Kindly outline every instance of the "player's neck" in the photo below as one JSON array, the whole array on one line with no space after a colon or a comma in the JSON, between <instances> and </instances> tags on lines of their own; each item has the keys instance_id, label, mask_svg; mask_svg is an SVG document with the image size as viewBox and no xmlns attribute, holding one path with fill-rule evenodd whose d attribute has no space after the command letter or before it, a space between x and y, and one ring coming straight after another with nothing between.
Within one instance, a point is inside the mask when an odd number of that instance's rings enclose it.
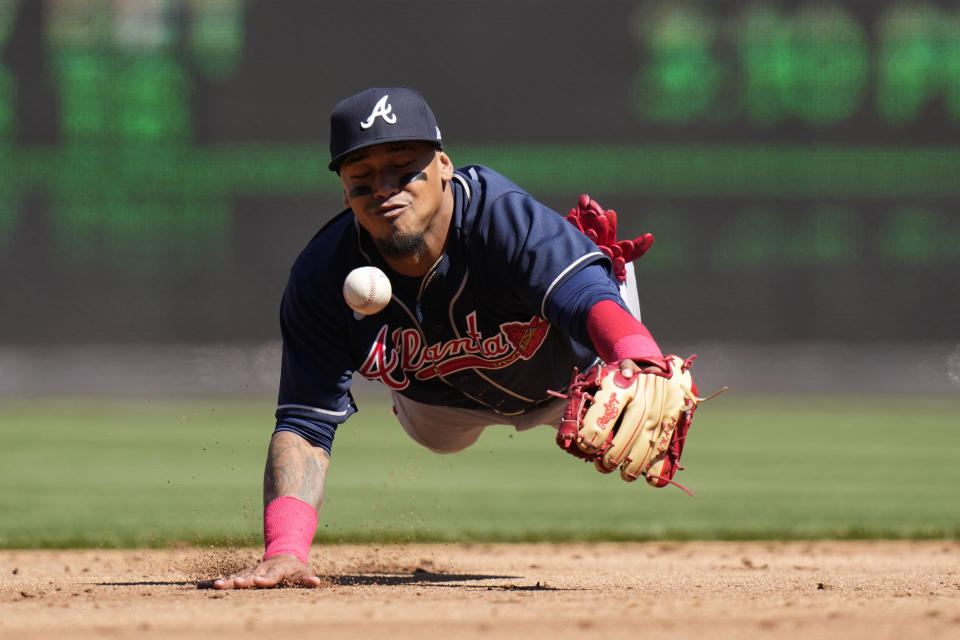
<instances>
[{"instance_id":1,"label":"player's neck","mask_svg":"<svg viewBox=\"0 0 960 640\"><path fill-rule=\"evenodd\" d=\"M403 276L416 277L421 277L426 274L442 252L442 248L440 252L435 254L431 251L426 251L418 255L400 259L384 257L390 269Z\"/></svg>"}]
</instances>

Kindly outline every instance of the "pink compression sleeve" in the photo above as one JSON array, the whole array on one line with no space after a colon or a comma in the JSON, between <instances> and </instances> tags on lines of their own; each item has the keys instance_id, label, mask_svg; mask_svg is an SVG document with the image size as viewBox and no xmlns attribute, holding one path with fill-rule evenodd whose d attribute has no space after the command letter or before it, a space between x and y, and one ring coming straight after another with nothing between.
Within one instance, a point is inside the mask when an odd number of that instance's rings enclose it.
<instances>
[{"instance_id":1,"label":"pink compression sleeve","mask_svg":"<svg viewBox=\"0 0 960 640\"><path fill-rule=\"evenodd\" d=\"M297 557L301 562L306 563L318 520L317 511L310 505L292 496L281 496L271 501L264 510L264 531L265 549L264 560L279 554L291 554Z\"/></svg>"},{"instance_id":2,"label":"pink compression sleeve","mask_svg":"<svg viewBox=\"0 0 960 640\"><path fill-rule=\"evenodd\" d=\"M587 331L599 356L606 363L615 364L624 359L634 359L648 357L663 357L660 349L646 327L632 315L612 300L603 300L592 307L587 318Z\"/></svg>"}]
</instances>

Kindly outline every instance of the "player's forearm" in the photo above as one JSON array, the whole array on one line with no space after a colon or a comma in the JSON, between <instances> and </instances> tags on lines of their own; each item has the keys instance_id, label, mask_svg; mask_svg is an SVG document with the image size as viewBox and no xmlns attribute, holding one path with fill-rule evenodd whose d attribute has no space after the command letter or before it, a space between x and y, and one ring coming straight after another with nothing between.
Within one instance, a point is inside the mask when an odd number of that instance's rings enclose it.
<instances>
[{"instance_id":1,"label":"player's forearm","mask_svg":"<svg viewBox=\"0 0 960 640\"><path fill-rule=\"evenodd\" d=\"M264 477L263 495L265 508L273 499L283 496L294 497L312 506L319 512L321 508L324 494L325 475L329 462L329 456L324 449L314 446L294 433L281 431L274 434L270 443Z\"/></svg>"},{"instance_id":2,"label":"player's forearm","mask_svg":"<svg viewBox=\"0 0 960 640\"><path fill-rule=\"evenodd\" d=\"M297 434L282 431L274 433L270 444L264 479L264 538L265 546L264 561L279 555L293 555L302 563L307 562L323 499L325 471L330 461L325 450L313 446Z\"/></svg>"}]
</instances>

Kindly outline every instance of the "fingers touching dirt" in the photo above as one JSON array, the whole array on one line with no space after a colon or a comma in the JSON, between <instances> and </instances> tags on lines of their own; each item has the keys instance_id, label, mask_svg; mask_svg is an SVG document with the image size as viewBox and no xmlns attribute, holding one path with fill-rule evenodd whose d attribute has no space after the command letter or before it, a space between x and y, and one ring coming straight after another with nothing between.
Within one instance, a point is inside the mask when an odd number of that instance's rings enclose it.
<instances>
[{"instance_id":1,"label":"fingers touching dirt","mask_svg":"<svg viewBox=\"0 0 960 640\"><path fill-rule=\"evenodd\" d=\"M320 586L321 580L309 567L291 555L281 554L264 561L252 568L243 570L233 575L224 577L202 585L222 590L227 589L270 588L281 584L311 588Z\"/></svg>"}]
</instances>

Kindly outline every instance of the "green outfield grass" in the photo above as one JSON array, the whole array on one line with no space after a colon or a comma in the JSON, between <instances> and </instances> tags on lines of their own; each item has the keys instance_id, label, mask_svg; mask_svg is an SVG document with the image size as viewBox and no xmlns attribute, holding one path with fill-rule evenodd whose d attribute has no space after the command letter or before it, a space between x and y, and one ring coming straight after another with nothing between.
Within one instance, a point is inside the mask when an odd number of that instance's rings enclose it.
<instances>
[{"instance_id":1,"label":"green outfield grass","mask_svg":"<svg viewBox=\"0 0 960 640\"><path fill-rule=\"evenodd\" d=\"M696 417L679 479L697 494L693 499L675 488L656 489L602 475L556 448L549 428L517 433L506 427L491 429L467 452L443 456L425 451L406 437L384 403L362 401L362 411L338 432L317 539L323 542L390 541L650 540L655 539L955 538L960 534L960 397L755 397L729 393L703 406ZM177 400L31 400L0 403L0 548L41 547L137 547L176 544L260 544L262 469L273 420L271 398L217 398Z\"/></svg>"}]
</instances>

